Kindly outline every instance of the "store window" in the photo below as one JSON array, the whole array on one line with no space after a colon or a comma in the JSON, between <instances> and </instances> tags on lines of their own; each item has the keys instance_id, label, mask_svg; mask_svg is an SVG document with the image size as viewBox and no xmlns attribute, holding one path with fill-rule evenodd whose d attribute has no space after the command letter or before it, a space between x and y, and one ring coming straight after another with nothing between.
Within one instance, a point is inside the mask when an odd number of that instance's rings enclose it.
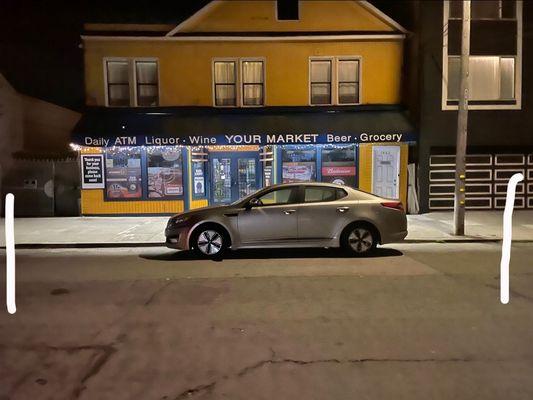
<instances>
[{"instance_id":1,"label":"store window","mask_svg":"<svg viewBox=\"0 0 533 400\"><path fill-rule=\"evenodd\" d=\"M129 64L128 61L106 61L107 85L108 102L109 106L130 106Z\"/></svg>"},{"instance_id":2,"label":"store window","mask_svg":"<svg viewBox=\"0 0 533 400\"><path fill-rule=\"evenodd\" d=\"M310 100L312 105L324 105L331 104L332 100L331 92L332 84L332 60L311 60L310 73L310 92L311 90Z\"/></svg>"},{"instance_id":3,"label":"store window","mask_svg":"<svg viewBox=\"0 0 533 400\"><path fill-rule=\"evenodd\" d=\"M137 106L158 106L158 67L156 61L135 61L136 69L137 99Z\"/></svg>"},{"instance_id":4,"label":"store window","mask_svg":"<svg viewBox=\"0 0 533 400\"><path fill-rule=\"evenodd\" d=\"M515 61L514 57L485 56L470 56L469 63L469 100L489 101L492 100L515 100ZM448 56L448 100L459 100L460 87L460 57L456 56Z\"/></svg>"},{"instance_id":5,"label":"store window","mask_svg":"<svg viewBox=\"0 0 533 400\"><path fill-rule=\"evenodd\" d=\"M183 185L183 167L182 152L180 147L149 147L147 150L147 157L148 197L160 199L171 199L182 196L184 192Z\"/></svg>"},{"instance_id":6,"label":"store window","mask_svg":"<svg viewBox=\"0 0 533 400\"><path fill-rule=\"evenodd\" d=\"M259 106L264 105L264 65L262 61L242 61L242 94L243 98L242 101L244 106Z\"/></svg>"},{"instance_id":7,"label":"store window","mask_svg":"<svg viewBox=\"0 0 533 400\"><path fill-rule=\"evenodd\" d=\"M307 182L316 181L316 148L314 147L298 149L300 148L283 147L282 152L282 179L283 183L300 182Z\"/></svg>"},{"instance_id":8,"label":"store window","mask_svg":"<svg viewBox=\"0 0 533 400\"><path fill-rule=\"evenodd\" d=\"M349 145L347 146L342 146L329 148L325 146L322 150L322 160L321 173L323 182L327 182L354 187L356 187L356 145Z\"/></svg>"},{"instance_id":9,"label":"store window","mask_svg":"<svg viewBox=\"0 0 533 400\"><path fill-rule=\"evenodd\" d=\"M215 102L215 106L237 106L236 87L237 82L236 75L236 61L214 61L214 80Z\"/></svg>"},{"instance_id":10,"label":"store window","mask_svg":"<svg viewBox=\"0 0 533 400\"><path fill-rule=\"evenodd\" d=\"M143 197L142 186L141 155L140 149L131 148L125 149L117 148L119 149L106 149L106 197L109 199L139 199Z\"/></svg>"}]
</instances>

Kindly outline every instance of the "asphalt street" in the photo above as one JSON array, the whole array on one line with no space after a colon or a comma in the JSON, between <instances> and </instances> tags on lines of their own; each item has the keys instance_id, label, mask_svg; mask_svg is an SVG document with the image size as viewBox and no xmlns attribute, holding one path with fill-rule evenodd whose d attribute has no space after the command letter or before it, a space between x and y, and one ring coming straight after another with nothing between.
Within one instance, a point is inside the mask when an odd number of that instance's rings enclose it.
<instances>
[{"instance_id":1,"label":"asphalt street","mask_svg":"<svg viewBox=\"0 0 533 400\"><path fill-rule=\"evenodd\" d=\"M275 250L235 252L218 261L199 260L190 255L161 248L17 250L17 313L9 316L3 303L0 312L0 399L204 399L373 399L380 400L447 399L533 399L533 243L514 243L511 261L511 300L507 306L499 303L499 243L429 243L393 245L380 249L374 257L349 258L333 250ZM2 304L6 293L0 289ZM0 277L4 289L5 277Z\"/></svg>"}]
</instances>

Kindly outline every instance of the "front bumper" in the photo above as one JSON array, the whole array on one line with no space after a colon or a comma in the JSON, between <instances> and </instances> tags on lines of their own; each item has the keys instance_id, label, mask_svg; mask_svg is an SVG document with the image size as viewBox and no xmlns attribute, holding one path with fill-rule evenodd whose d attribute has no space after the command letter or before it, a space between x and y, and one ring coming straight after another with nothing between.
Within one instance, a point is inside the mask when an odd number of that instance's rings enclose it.
<instances>
[{"instance_id":1,"label":"front bumper","mask_svg":"<svg viewBox=\"0 0 533 400\"><path fill-rule=\"evenodd\" d=\"M166 247L174 249L185 250L189 250L189 245L188 240L190 228L186 227L175 228L177 227L169 228L168 227L165 231L166 242L165 243Z\"/></svg>"}]
</instances>

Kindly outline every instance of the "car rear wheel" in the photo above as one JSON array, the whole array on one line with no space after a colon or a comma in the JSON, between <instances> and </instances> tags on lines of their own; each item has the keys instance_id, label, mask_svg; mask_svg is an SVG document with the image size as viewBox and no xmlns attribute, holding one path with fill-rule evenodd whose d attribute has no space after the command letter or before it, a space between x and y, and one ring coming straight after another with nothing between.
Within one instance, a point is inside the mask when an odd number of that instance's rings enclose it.
<instances>
[{"instance_id":1,"label":"car rear wheel","mask_svg":"<svg viewBox=\"0 0 533 400\"><path fill-rule=\"evenodd\" d=\"M195 235L193 239L194 248L198 254L204 257L214 258L221 255L227 247L225 237L223 233L217 228L213 227L206 227L198 230Z\"/></svg>"},{"instance_id":2,"label":"car rear wheel","mask_svg":"<svg viewBox=\"0 0 533 400\"><path fill-rule=\"evenodd\" d=\"M344 234L342 240L342 246L344 249L352 254L359 255L369 254L376 248L377 242L377 235L374 229L367 225L356 225L349 228Z\"/></svg>"}]
</instances>

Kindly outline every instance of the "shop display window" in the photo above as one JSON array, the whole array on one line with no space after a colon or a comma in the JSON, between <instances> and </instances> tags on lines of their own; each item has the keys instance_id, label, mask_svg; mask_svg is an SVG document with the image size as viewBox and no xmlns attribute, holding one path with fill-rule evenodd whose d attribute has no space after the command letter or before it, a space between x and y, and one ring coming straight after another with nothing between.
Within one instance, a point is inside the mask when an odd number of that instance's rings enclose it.
<instances>
[{"instance_id":1,"label":"shop display window","mask_svg":"<svg viewBox=\"0 0 533 400\"><path fill-rule=\"evenodd\" d=\"M141 157L141 153L140 149L130 148L125 149L121 148L106 150L106 195L107 199L139 199L143 197L142 182Z\"/></svg>"},{"instance_id":2,"label":"shop display window","mask_svg":"<svg viewBox=\"0 0 533 400\"><path fill-rule=\"evenodd\" d=\"M322 164L321 169L322 181L332 183L354 187L356 187L356 145L349 145L347 146L326 148L325 146L322 150Z\"/></svg>"},{"instance_id":3,"label":"shop display window","mask_svg":"<svg viewBox=\"0 0 533 400\"><path fill-rule=\"evenodd\" d=\"M302 148L296 148L286 147L282 149L282 183L303 182L309 182L316 181L316 147Z\"/></svg>"},{"instance_id":4,"label":"shop display window","mask_svg":"<svg viewBox=\"0 0 533 400\"><path fill-rule=\"evenodd\" d=\"M148 185L147 183L148 198L153 199L171 199L183 196L184 192L183 183L183 167L182 152L180 147L152 147L147 149L147 173Z\"/></svg>"}]
</instances>

